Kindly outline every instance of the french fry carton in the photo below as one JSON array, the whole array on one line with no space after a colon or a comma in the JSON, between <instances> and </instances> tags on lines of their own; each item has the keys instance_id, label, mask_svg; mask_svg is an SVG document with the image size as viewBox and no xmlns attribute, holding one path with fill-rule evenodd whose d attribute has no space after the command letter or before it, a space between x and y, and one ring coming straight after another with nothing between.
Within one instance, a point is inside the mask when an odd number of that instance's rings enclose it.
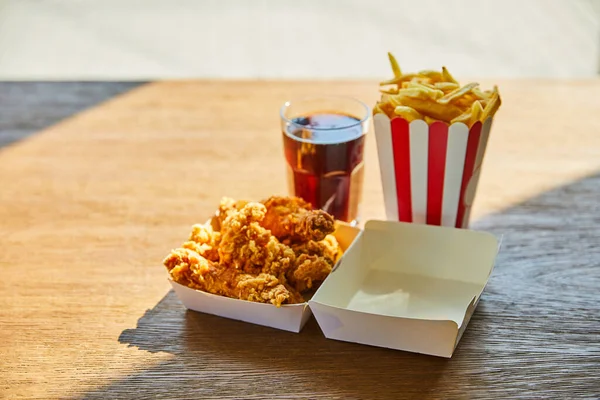
<instances>
[{"instance_id":1,"label":"french fry carton","mask_svg":"<svg viewBox=\"0 0 600 400\"><path fill-rule=\"evenodd\" d=\"M415 120L409 123L405 119L398 117L391 119L385 114L379 113L373 117L387 220L462 228L468 228L472 204L473 204L492 123L492 118L488 118L484 123L476 122L470 129L464 124L459 122L449 125L443 122L435 122L429 125L424 120Z\"/></svg>"}]
</instances>

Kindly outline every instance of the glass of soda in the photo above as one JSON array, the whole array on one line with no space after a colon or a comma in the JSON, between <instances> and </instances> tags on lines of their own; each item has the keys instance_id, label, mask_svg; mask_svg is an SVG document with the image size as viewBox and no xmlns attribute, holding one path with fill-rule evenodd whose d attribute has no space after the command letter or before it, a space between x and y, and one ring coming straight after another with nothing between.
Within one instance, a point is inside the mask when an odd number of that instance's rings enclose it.
<instances>
[{"instance_id":1,"label":"glass of soda","mask_svg":"<svg viewBox=\"0 0 600 400\"><path fill-rule=\"evenodd\" d=\"M299 197L312 204L314 208L323 210L333 215L336 219L354 224L358 222L364 175L364 153L365 137L369 128L371 111L368 106L357 100L345 97L328 96L307 98L286 102L281 109L281 124L285 155L287 161L289 194Z\"/></svg>"}]
</instances>

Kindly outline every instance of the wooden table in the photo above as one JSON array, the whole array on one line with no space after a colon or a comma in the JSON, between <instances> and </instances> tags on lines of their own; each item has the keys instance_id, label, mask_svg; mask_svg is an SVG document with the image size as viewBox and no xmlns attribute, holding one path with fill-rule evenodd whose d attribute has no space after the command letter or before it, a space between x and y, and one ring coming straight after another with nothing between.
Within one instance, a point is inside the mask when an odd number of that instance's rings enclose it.
<instances>
[{"instance_id":1,"label":"wooden table","mask_svg":"<svg viewBox=\"0 0 600 400\"><path fill-rule=\"evenodd\" d=\"M57 398L351 398L567 398L600 396L600 114L600 81L498 81L505 100L493 129L474 212L475 228L505 234L502 252L479 306L453 358L449 360L325 339L313 319L299 335L184 310L170 289L161 259L187 236L191 224L206 219L222 196L256 198L286 191L277 108L290 97L324 93L351 95L372 104L377 96L376 82L166 82L147 84L0 149L0 398ZM367 143L364 213L367 218L383 218L383 204L373 135ZM27 113L41 112L33 106Z\"/></svg>"}]
</instances>

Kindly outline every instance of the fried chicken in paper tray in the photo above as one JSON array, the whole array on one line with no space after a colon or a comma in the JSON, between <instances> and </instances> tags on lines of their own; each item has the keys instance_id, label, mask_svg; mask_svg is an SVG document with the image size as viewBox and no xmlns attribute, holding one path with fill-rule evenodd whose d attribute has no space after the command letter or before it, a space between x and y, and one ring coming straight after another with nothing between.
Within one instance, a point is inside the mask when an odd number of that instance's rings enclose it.
<instances>
[{"instance_id":1,"label":"fried chicken in paper tray","mask_svg":"<svg viewBox=\"0 0 600 400\"><path fill-rule=\"evenodd\" d=\"M321 210L313 210L310 204L299 198L275 196L261 202L238 201L228 198L222 198L218 211L209 223L193 225L189 239L179 248L173 250L163 262L174 282L202 291L232 298L276 305L301 303L306 301L302 294L314 288L327 277L343 252L333 234L336 225L333 216Z\"/></svg>"}]
</instances>

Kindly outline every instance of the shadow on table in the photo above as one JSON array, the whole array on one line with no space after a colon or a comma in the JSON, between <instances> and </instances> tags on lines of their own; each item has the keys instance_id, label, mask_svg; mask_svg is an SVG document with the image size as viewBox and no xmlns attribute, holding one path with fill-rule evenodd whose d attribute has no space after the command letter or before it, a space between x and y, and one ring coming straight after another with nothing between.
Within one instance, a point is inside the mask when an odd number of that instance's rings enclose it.
<instances>
[{"instance_id":1,"label":"shadow on table","mask_svg":"<svg viewBox=\"0 0 600 400\"><path fill-rule=\"evenodd\" d=\"M248 397L252 392L259 398L267 398L279 395L294 395L300 398L307 398L325 388L327 393L373 398L379 393L390 393L391 387L400 383L402 371L411 371L411 379L420 382L420 393L426 393L435 387L435 382L442 373L447 360L328 340L322 334L313 317L300 334L291 333L185 310L171 290L157 305L140 319L136 328L123 331L118 341L147 351L172 353L176 357L138 375L116 383L96 393L91 393L84 398L96 398L120 394L124 388L136 386L136 393L152 396L169 392L174 396L185 397L193 393L202 399L211 395ZM156 380L157 375L173 378ZM259 386L269 380L271 387ZM361 377L359 386L356 381L357 376ZM219 386L218 393L211 393ZM204 384L199 379L207 380Z\"/></svg>"},{"instance_id":2,"label":"shadow on table","mask_svg":"<svg viewBox=\"0 0 600 400\"><path fill-rule=\"evenodd\" d=\"M300 398L331 397L349 398L416 397L420 398L437 397L453 393L460 397L469 388L483 395L502 378L516 389L528 387L531 383L527 376L512 375L510 368L523 367L550 380L568 385L569 375L554 366L571 361L571 373L579 373L579 346L581 322L570 328L564 321L574 317L578 321L598 321L598 317L578 304L555 301L554 285L559 285L563 296L578 294L593 299L600 281L600 274L590 272L574 286L558 279L560 271L578 269L570 250L593 251L597 260L598 250L591 238L598 235L600 179L597 175L548 192L479 221L474 228L505 234L504 247L484 296L454 356L451 360L325 339L313 317L299 335L185 310L172 291L140 319L136 328L123 331L119 339L121 343L151 352L165 352L173 355L172 359L84 395L85 399L126 397L134 395L139 398L271 398L279 396ZM531 346L523 341L531 337L531 321L537 330L534 335L544 346ZM529 284L536 292L535 298L522 288ZM599 331L590 325L583 330ZM545 363L540 363L538 357L543 354ZM545 295L550 299L545 311ZM547 277L539 268L554 275ZM575 312L568 307L581 307ZM536 262L527 261L530 255Z\"/></svg>"},{"instance_id":3,"label":"shadow on table","mask_svg":"<svg viewBox=\"0 0 600 400\"><path fill-rule=\"evenodd\" d=\"M144 84L146 82L73 82L0 82L0 148L24 139L64 119Z\"/></svg>"}]
</instances>

